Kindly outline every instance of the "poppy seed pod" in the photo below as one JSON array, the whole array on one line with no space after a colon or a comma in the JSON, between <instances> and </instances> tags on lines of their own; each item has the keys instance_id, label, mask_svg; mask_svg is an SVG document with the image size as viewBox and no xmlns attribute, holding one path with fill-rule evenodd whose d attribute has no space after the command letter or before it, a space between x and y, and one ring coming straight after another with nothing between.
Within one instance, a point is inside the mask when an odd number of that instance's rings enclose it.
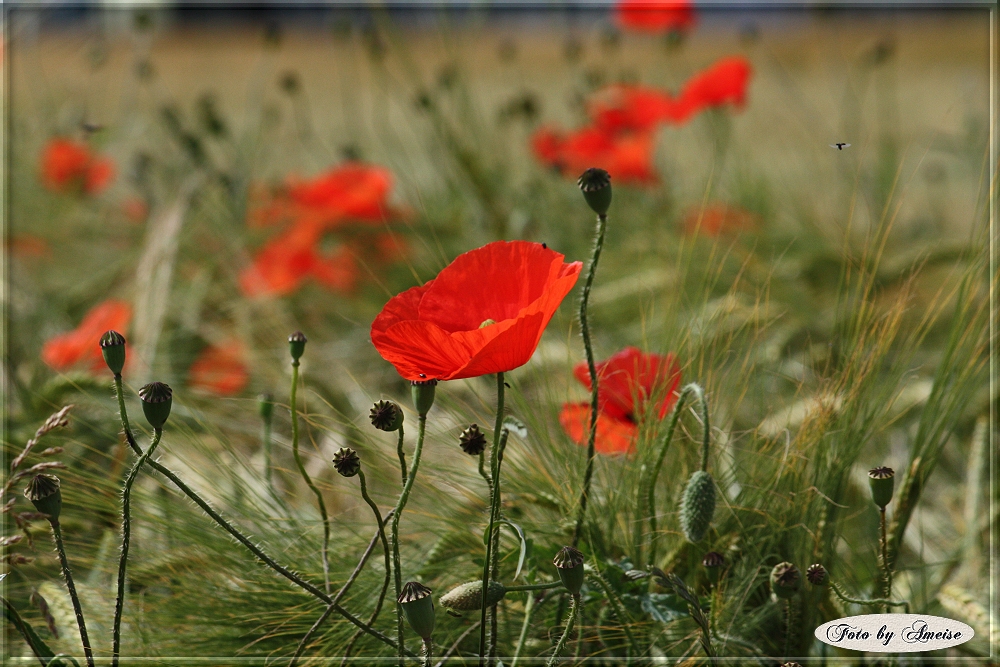
<instances>
[{"instance_id":1,"label":"poppy seed pod","mask_svg":"<svg viewBox=\"0 0 1000 667\"><path fill-rule=\"evenodd\" d=\"M683 494L680 509L680 517L681 527L687 539L692 543L700 541L707 532L714 514L716 499L714 482L710 474L706 471L696 471L691 477Z\"/></svg>"},{"instance_id":2,"label":"poppy seed pod","mask_svg":"<svg viewBox=\"0 0 1000 667\"><path fill-rule=\"evenodd\" d=\"M801 581L801 575L799 570L794 564L787 562L783 562L776 565L772 570L770 577L771 587L776 596L782 599L789 599L798 591Z\"/></svg>"},{"instance_id":3,"label":"poppy seed pod","mask_svg":"<svg viewBox=\"0 0 1000 667\"><path fill-rule=\"evenodd\" d=\"M33 504L37 511L48 515L50 521L57 521L61 510L61 495L59 478L53 475L45 474L38 474L30 480L24 491L24 496Z\"/></svg>"},{"instance_id":4,"label":"poppy seed pod","mask_svg":"<svg viewBox=\"0 0 1000 667\"><path fill-rule=\"evenodd\" d=\"M829 580L828 570L821 564L817 563L809 566L806 571L806 578L812 586L825 586Z\"/></svg>"},{"instance_id":5,"label":"poppy seed pod","mask_svg":"<svg viewBox=\"0 0 1000 667\"><path fill-rule=\"evenodd\" d=\"M482 609L483 603L482 588L482 580L477 580L462 584L454 588L439 599L441 605L455 611L472 611ZM500 581L490 580L486 600L486 607L494 605L504 598L506 593L506 588Z\"/></svg>"},{"instance_id":6,"label":"poppy seed pod","mask_svg":"<svg viewBox=\"0 0 1000 667\"><path fill-rule=\"evenodd\" d=\"M116 375L120 375L124 365L126 357L126 341L123 335L118 332L113 330L109 330L102 335L99 342L103 358L111 371Z\"/></svg>"},{"instance_id":7,"label":"poppy seed pod","mask_svg":"<svg viewBox=\"0 0 1000 667\"><path fill-rule=\"evenodd\" d=\"M873 501L880 509L884 510L891 500L893 495L894 487L894 470L890 468L882 466L870 470L868 474L870 487Z\"/></svg>"},{"instance_id":8,"label":"poppy seed pod","mask_svg":"<svg viewBox=\"0 0 1000 667\"><path fill-rule=\"evenodd\" d=\"M717 583L721 574L722 570L725 565L725 559L722 554L712 551L706 554L703 558L702 563L706 570L709 578L713 583Z\"/></svg>"},{"instance_id":9,"label":"poppy seed pod","mask_svg":"<svg viewBox=\"0 0 1000 667\"><path fill-rule=\"evenodd\" d=\"M164 383L158 382L153 382L142 387L139 392L145 417L151 426L155 429L161 429L170 414L172 402L172 389Z\"/></svg>"},{"instance_id":10,"label":"poppy seed pod","mask_svg":"<svg viewBox=\"0 0 1000 667\"><path fill-rule=\"evenodd\" d=\"M402 410L399 405L391 401L381 400L373 405L370 412L370 421L375 428L388 432L398 431L402 427L404 419L404 415Z\"/></svg>"},{"instance_id":11,"label":"poppy seed pod","mask_svg":"<svg viewBox=\"0 0 1000 667\"><path fill-rule=\"evenodd\" d=\"M584 562L585 558L582 552L572 546L565 546L558 551L553 559L553 563L557 569L560 579L567 590L574 595L578 595L584 582Z\"/></svg>"},{"instance_id":12,"label":"poppy seed pod","mask_svg":"<svg viewBox=\"0 0 1000 667\"><path fill-rule=\"evenodd\" d=\"M437 383L436 379L421 381L411 381L411 396L418 415L425 416L429 411L434 403L435 395L435 390Z\"/></svg>"},{"instance_id":13,"label":"poppy seed pod","mask_svg":"<svg viewBox=\"0 0 1000 667\"><path fill-rule=\"evenodd\" d=\"M435 612L431 595L432 590L419 583L410 581L403 585L401 593L397 601L401 606L411 628L424 640L429 640L433 632L435 621Z\"/></svg>"},{"instance_id":14,"label":"poppy seed pod","mask_svg":"<svg viewBox=\"0 0 1000 667\"><path fill-rule=\"evenodd\" d=\"M296 331L288 337L289 347L291 356L294 362L297 362L303 354L307 340L306 336L300 331Z\"/></svg>"},{"instance_id":15,"label":"poppy seed pod","mask_svg":"<svg viewBox=\"0 0 1000 667\"><path fill-rule=\"evenodd\" d=\"M266 422L270 422L273 414L274 402L273 395L268 392L258 395L258 409L260 417Z\"/></svg>"},{"instance_id":16,"label":"poppy seed pod","mask_svg":"<svg viewBox=\"0 0 1000 667\"><path fill-rule=\"evenodd\" d=\"M334 467L339 474L345 477L352 477L357 475L360 470L361 466L360 458L356 451L350 448L341 448L335 454L332 460Z\"/></svg>"},{"instance_id":17,"label":"poppy seed pod","mask_svg":"<svg viewBox=\"0 0 1000 667\"><path fill-rule=\"evenodd\" d=\"M465 453L476 457L484 451L486 444L486 437L479 428L477 424L473 423L460 434L460 446Z\"/></svg>"},{"instance_id":18,"label":"poppy seed pod","mask_svg":"<svg viewBox=\"0 0 1000 667\"><path fill-rule=\"evenodd\" d=\"M611 180L608 172L599 168L589 168L578 178L578 184L588 205L600 216L605 216L611 204L612 196Z\"/></svg>"}]
</instances>

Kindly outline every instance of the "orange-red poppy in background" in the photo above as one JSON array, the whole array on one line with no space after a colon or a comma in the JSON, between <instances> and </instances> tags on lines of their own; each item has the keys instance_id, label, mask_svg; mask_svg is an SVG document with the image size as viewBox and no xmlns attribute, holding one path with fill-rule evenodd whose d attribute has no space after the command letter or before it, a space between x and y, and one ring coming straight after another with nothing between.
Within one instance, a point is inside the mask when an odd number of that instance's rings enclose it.
<instances>
[{"instance_id":1,"label":"orange-red poppy in background","mask_svg":"<svg viewBox=\"0 0 1000 667\"><path fill-rule=\"evenodd\" d=\"M561 133L555 129L543 127L536 132L532 139L532 144L535 154L541 162L559 170L564 175L577 175L591 166L599 165L609 173L616 182L650 186L658 181L652 163L655 136L652 131L610 133L593 127L584 128L571 133Z\"/></svg>"},{"instance_id":2,"label":"orange-red poppy in background","mask_svg":"<svg viewBox=\"0 0 1000 667\"><path fill-rule=\"evenodd\" d=\"M401 376L410 381L459 379L509 371L527 363L534 352L545 328L567 293L574 287L582 267L582 262L565 263L563 255L540 244L523 241L497 241L460 255L431 281L392 297L370 327L372 342L382 357L392 363Z\"/></svg>"},{"instance_id":3,"label":"orange-red poppy in background","mask_svg":"<svg viewBox=\"0 0 1000 667\"><path fill-rule=\"evenodd\" d=\"M616 6L616 16L618 24L623 28L652 33L677 32L684 32L693 27L696 19L693 4L686 0L620 0Z\"/></svg>"},{"instance_id":4,"label":"orange-red poppy in background","mask_svg":"<svg viewBox=\"0 0 1000 667\"><path fill-rule=\"evenodd\" d=\"M111 160L94 155L86 144L76 142L66 138L57 137L50 140L43 151L41 159L41 175L44 186L55 192L83 191L88 194L96 194L109 185L114 175L114 166Z\"/></svg>"},{"instance_id":5,"label":"orange-red poppy in background","mask_svg":"<svg viewBox=\"0 0 1000 667\"><path fill-rule=\"evenodd\" d=\"M606 360L595 365L598 377L598 412L595 450L603 454L622 454L632 451L638 432L638 424L644 412L653 409L658 419L663 419L676 403L681 372L673 354L661 355L644 353L633 347L627 347ZM589 434L590 414L590 402L564 404L560 413L560 424L571 440L585 446ZM574 367L574 376L589 390L591 386L588 366L585 362ZM658 401L650 406L651 400Z\"/></svg>"},{"instance_id":6,"label":"orange-red poppy in background","mask_svg":"<svg viewBox=\"0 0 1000 667\"><path fill-rule=\"evenodd\" d=\"M43 346L41 357L44 362L53 369L61 371L83 363L89 364L89 369L95 372L107 371L99 344L100 337L107 331L112 329L121 332L126 332L132 314L131 307L127 302L116 300L107 300L89 310L76 329L49 339Z\"/></svg>"},{"instance_id":7,"label":"orange-red poppy in background","mask_svg":"<svg viewBox=\"0 0 1000 667\"><path fill-rule=\"evenodd\" d=\"M720 203L707 205L704 209L698 207L689 209L684 218L683 226L685 234L693 234L697 233L707 236L713 237L753 230L756 226L756 219L752 214L738 207L733 207Z\"/></svg>"},{"instance_id":8,"label":"orange-red poppy in background","mask_svg":"<svg viewBox=\"0 0 1000 667\"><path fill-rule=\"evenodd\" d=\"M741 110L745 104L747 86L753 71L749 62L741 56L731 56L719 60L711 66L690 78L682 89L678 103L681 110L680 118L684 121L706 108L717 107L730 104Z\"/></svg>"},{"instance_id":9,"label":"orange-red poppy in background","mask_svg":"<svg viewBox=\"0 0 1000 667\"><path fill-rule=\"evenodd\" d=\"M245 360L245 352L243 344L235 339L219 345L213 345L205 348L190 367L188 377L188 385L193 388L201 389L218 395L229 396L240 393L246 386L249 380L249 373Z\"/></svg>"}]
</instances>

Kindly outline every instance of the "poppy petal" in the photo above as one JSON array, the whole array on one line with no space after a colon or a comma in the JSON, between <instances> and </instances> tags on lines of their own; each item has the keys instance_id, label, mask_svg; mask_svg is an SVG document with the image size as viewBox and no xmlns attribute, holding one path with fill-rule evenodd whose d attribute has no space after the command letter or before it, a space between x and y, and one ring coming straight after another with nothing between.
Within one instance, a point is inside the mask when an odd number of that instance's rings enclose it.
<instances>
[{"instance_id":1,"label":"poppy petal","mask_svg":"<svg viewBox=\"0 0 1000 667\"><path fill-rule=\"evenodd\" d=\"M633 451L638 432L637 428L632 422L616 420L599 412L597 422L597 430L595 440L595 450L599 453L605 455L627 454ZM589 404L585 403L563 404L559 417L560 424L572 441L579 445L586 445L589 434L591 412Z\"/></svg>"}]
</instances>

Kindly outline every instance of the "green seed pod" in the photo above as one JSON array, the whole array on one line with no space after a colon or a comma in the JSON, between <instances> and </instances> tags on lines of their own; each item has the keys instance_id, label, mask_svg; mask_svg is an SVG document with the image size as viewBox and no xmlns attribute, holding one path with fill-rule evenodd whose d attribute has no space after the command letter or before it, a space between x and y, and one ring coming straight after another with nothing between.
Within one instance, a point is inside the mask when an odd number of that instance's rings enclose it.
<instances>
[{"instance_id":1,"label":"green seed pod","mask_svg":"<svg viewBox=\"0 0 1000 667\"><path fill-rule=\"evenodd\" d=\"M293 362L297 362L301 357L303 355L307 339L301 331L296 331L288 337L290 352Z\"/></svg>"},{"instance_id":2,"label":"green seed pod","mask_svg":"<svg viewBox=\"0 0 1000 667\"><path fill-rule=\"evenodd\" d=\"M38 512L46 514L52 522L58 520L61 510L61 494L59 478L53 475L45 474L37 474L28 484L23 493L32 503Z\"/></svg>"},{"instance_id":3,"label":"green seed pod","mask_svg":"<svg viewBox=\"0 0 1000 667\"><path fill-rule=\"evenodd\" d=\"M472 611L482 609L483 600L482 591L482 580L477 580L462 584L454 588L439 599L441 606L457 611ZM500 581L490 580L488 588L489 593L486 597L486 606L492 606L505 597L506 588Z\"/></svg>"},{"instance_id":4,"label":"green seed pod","mask_svg":"<svg viewBox=\"0 0 1000 667\"><path fill-rule=\"evenodd\" d=\"M356 451L350 448L341 448L335 454L332 461L335 468L339 474L345 477L352 477L357 475L360 470L361 466L360 458Z\"/></svg>"},{"instance_id":5,"label":"green seed pod","mask_svg":"<svg viewBox=\"0 0 1000 667\"><path fill-rule=\"evenodd\" d=\"M145 417L151 426L155 429L160 429L168 419L171 410L172 400L172 389L164 383L158 382L153 382L142 387L139 392Z\"/></svg>"},{"instance_id":6,"label":"green seed pod","mask_svg":"<svg viewBox=\"0 0 1000 667\"><path fill-rule=\"evenodd\" d=\"M714 482L710 474L705 471L696 471L691 477L683 494L680 509L680 520L682 529L687 539L692 543L700 541L706 534L713 518L716 500Z\"/></svg>"},{"instance_id":7,"label":"green seed pod","mask_svg":"<svg viewBox=\"0 0 1000 667\"><path fill-rule=\"evenodd\" d=\"M486 437L479 428L477 424L473 423L460 434L460 446L465 453L476 457L484 451L486 444Z\"/></svg>"},{"instance_id":8,"label":"green seed pod","mask_svg":"<svg viewBox=\"0 0 1000 667\"><path fill-rule=\"evenodd\" d=\"M885 466L872 469L869 472L869 483L873 501L880 509L884 510L891 500L893 495L894 487L894 470Z\"/></svg>"},{"instance_id":9,"label":"green seed pod","mask_svg":"<svg viewBox=\"0 0 1000 667\"><path fill-rule=\"evenodd\" d=\"M431 408L434 402L435 394L435 390L437 383L436 379L421 381L411 381L411 396L418 415L425 416Z\"/></svg>"},{"instance_id":10,"label":"green seed pod","mask_svg":"<svg viewBox=\"0 0 1000 667\"><path fill-rule=\"evenodd\" d=\"M725 565L725 560L722 554L714 551L710 551L704 557L702 563L706 570L709 580L713 583L717 583Z\"/></svg>"},{"instance_id":11,"label":"green seed pod","mask_svg":"<svg viewBox=\"0 0 1000 667\"><path fill-rule=\"evenodd\" d=\"M605 216L611 204L612 196L611 179L607 171L597 168L589 168L578 178L578 184L588 205L600 216Z\"/></svg>"},{"instance_id":12,"label":"green seed pod","mask_svg":"<svg viewBox=\"0 0 1000 667\"><path fill-rule=\"evenodd\" d=\"M266 422L270 422L272 418L274 406L274 400L273 395L268 392L264 392L258 396L258 409L260 417Z\"/></svg>"},{"instance_id":13,"label":"green seed pod","mask_svg":"<svg viewBox=\"0 0 1000 667\"><path fill-rule=\"evenodd\" d=\"M424 640L429 640L433 632L435 621L435 612L431 595L432 590L417 582L410 581L403 585L401 593L397 601L401 606L411 628Z\"/></svg>"},{"instance_id":14,"label":"green seed pod","mask_svg":"<svg viewBox=\"0 0 1000 667\"><path fill-rule=\"evenodd\" d=\"M809 566L806 571L806 578L812 586L823 586L827 585L829 578L828 572L822 564L817 563Z\"/></svg>"},{"instance_id":15,"label":"green seed pod","mask_svg":"<svg viewBox=\"0 0 1000 667\"><path fill-rule=\"evenodd\" d=\"M99 342L103 357L110 370L116 375L120 375L124 365L126 357L126 341L123 335L118 332L113 330L109 330L102 335Z\"/></svg>"},{"instance_id":16,"label":"green seed pod","mask_svg":"<svg viewBox=\"0 0 1000 667\"><path fill-rule=\"evenodd\" d=\"M370 412L370 421L375 428L388 432L398 431L403 426L404 416L403 412L399 405L391 401L381 400L374 404Z\"/></svg>"},{"instance_id":17,"label":"green seed pod","mask_svg":"<svg viewBox=\"0 0 1000 667\"><path fill-rule=\"evenodd\" d=\"M573 595L578 595L584 582L584 562L585 558L582 552L572 546L565 546L558 551L553 560L553 564L556 566L559 577L566 589Z\"/></svg>"},{"instance_id":18,"label":"green seed pod","mask_svg":"<svg viewBox=\"0 0 1000 667\"><path fill-rule=\"evenodd\" d=\"M794 564L787 562L782 562L774 567L770 575L770 581L772 590L776 596L782 599L788 599L794 596L800 587L801 579L801 575L798 569Z\"/></svg>"}]
</instances>

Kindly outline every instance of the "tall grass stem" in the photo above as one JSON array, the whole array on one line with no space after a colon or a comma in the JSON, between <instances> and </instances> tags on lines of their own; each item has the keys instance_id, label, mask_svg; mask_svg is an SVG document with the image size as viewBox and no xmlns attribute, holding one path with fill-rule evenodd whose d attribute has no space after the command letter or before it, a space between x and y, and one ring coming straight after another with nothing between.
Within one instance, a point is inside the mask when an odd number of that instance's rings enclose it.
<instances>
[{"instance_id":1,"label":"tall grass stem","mask_svg":"<svg viewBox=\"0 0 1000 667\"><path fill-rule=\"evenodd\" d=\"M80 636L88 667L95 667L94 658L88 635L81 605L67 558L59 520L50 518L50 522L63 574L71 599L79 630Z\"/></svg>"}]
</instances>

